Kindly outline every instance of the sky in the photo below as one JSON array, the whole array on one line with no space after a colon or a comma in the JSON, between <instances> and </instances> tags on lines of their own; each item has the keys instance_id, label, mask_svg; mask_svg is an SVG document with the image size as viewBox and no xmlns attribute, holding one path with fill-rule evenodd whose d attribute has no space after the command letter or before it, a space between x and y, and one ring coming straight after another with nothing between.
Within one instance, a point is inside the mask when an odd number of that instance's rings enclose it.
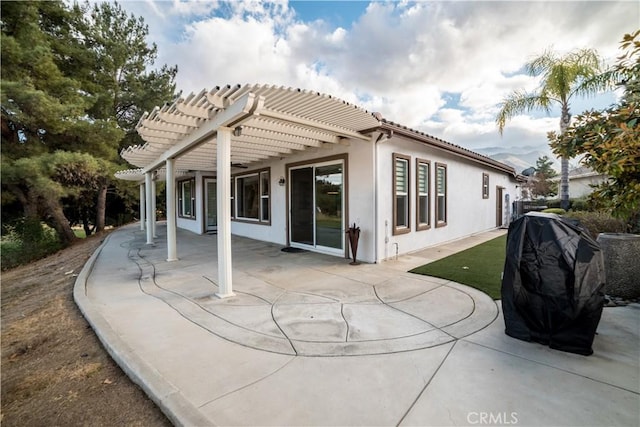
<instances>
[{"instance_id":1,"label":"sky","mask_svg":"<svg viewBox=\"0 0 640 427\"><path fill-rule=\"evenodd\" d=\"M547 132L559 129L559 110L520 115L508 122L502 137L494 123L499 104L507 94L517 89L536 90L540 81L523 73L523 64L550 48L561 54L580 48L595 48L610 65L620 53L619 44L623 36L640 28L640 2L552 1L499 1L287 1L263 2L249 1L215 2L146 0L121 2L122 7L137 16L142 16L149 27L149 40L158 46L157 66L178 64L177 87L185 94L228 84L271 84L313 90L332 95L371 111L379 112L387 119L473 150L500 147L516 152L531 147L548 151ZM576 99L570 107L574 116L589 108L603 108L616 101L619 94L609 92L587 99Z\"/></svg>"}]
</instances>

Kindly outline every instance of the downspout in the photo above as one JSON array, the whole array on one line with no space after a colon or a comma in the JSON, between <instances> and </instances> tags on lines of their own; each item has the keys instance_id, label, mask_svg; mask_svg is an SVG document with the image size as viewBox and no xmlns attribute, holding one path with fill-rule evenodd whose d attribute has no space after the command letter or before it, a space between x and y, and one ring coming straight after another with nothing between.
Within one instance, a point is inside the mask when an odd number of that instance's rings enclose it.
<instances>
[{"instance_id":1,"label":"downspout","mask_svg":"<svg viewBox=\"0 0 640 427\"><path fill-rule=\"evenodd\" d=\"M372 147L373 153L373 165L374 187L373 197L374 209L374 261L376 264L380 262L379 253L379 225L378 221L380 216L379 211L378 195L379 191L378 162L378 143L385 137L389 136L385 133L381 131L373 143Z\"/></svg>"},{"instance_id":2,"label":"downspout","mask_svg":"<svg viewBox=\"0 0 640 427\"><path fill-rule=\"evenodd\" d=\"M379 189L378 186L378 167L377 163L378 153L377 144L381 139L384 133L380 133L377 138L372 145L373 170L374 186L373 198L374 208L374 263L379 264L379 255L378 240L379 228L378 221L379 217L378 194Z\"/></svg>"}]
</instances>

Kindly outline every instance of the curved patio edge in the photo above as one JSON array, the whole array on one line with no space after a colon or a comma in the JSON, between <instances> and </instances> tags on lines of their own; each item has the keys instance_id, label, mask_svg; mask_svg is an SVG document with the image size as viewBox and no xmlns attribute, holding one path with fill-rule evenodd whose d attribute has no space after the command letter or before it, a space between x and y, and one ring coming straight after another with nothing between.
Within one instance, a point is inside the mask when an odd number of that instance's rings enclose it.
<instances>
[{"instance_id":1,"label":"curved patio edge","mask_svg":"<svg viewBox=\"0 0 640 427\"><path fill-rule=\"evenodd\" d=\"M500 303L478 290L459 283L406 273L404 262L384 266L363 264L356 269L321 253L299 256L281 252L279 247L264 245L250 239L235 237L237 296L222 300L214 298L216 267L210 260L215 236L182 235L183 259L167 263L163 240L147 246L144 234L130 224L110 233L85 264L74 283L74 301L111 357L175 425L466 425L470 412L481 409L496 414L516 412L521 425L638 425L638 379L640 304L604 309L594 345L594 355L587 357L551 350L547 346L513 339L505 334ZM232 336L234 331L250 329L258 336L284 336L297 350L295 355L266 351ZM617 404L611 407L599 406L604 395ZM223 335L218 328L222 321L228 324ZM206 316L217 316L214 324ZM274 313L273 303L281 309Z\"/></svg>"},{"instance_id":2,"label":"curved patio edge","mask_svg":"<svg viewBox=\"0 0 640 427\"><path fill-rule=\"evenodd\" d=\"M174 387L166 381L162 380L158 372L135 353L124 340L119 337L89 299L86 294L86 283L101 252L112 235L108 235L85 264L75 281L73 292L74 301L100 341L110 356L133 382L139 386L145 393L160 409L175 426L199 426L208 425L212 422L195 406L189 401Z\"/></svg>"}]
</instances>

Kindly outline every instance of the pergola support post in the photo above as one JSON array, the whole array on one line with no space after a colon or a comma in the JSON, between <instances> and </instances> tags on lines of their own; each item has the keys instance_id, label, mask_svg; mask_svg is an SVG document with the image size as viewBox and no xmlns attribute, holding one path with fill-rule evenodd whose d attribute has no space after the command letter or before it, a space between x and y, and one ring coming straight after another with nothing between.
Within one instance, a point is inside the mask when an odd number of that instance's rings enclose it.
<instances>
[{"instance_id":1,"label":"pergola support post","mask_svg":"<svg viewBox=\"0 0 640 427\"><path fill-rule=\"evenodd\" d=\"M145 196L146 200L145 204L146 210L146 223L147 221L146 231L147 245L154 245L152 218L153 214L152 191L152 172L145 172Z\"/></svg>"},{"instance_id":2,"label":"pergola support post","mask_svg":"<svg viewBox=\"0 0 640 427\"><path fill-rule=\"evenodd\" d=\"M145 185L144 183L140 183L139 188L139 202L140 210L139 208L140 224L140 230L143 231L145 230L146 212L145 199L146 201L145 189Z\"/></svg>"},{"instance_id":3,"label":"pergola support post","mask_svg":"<svg viewBox=\"0 0 640 427\"><path fill-rule=\"evenodd\" d=\"M157 195L156 182L155 177L152 177L152 183L151 181L152 191L152 200L151 198L152 206L152 234L154 239L157 238L156 228L157 216L156 218L157 207L156 202L157 204Z\"/></svg>"},{"instance_id":4,"label":"pergola support post","mask_svg":"<svg viewBox=\"0 0 640 427\"><path fill-rule=\"evenodd\" d=\"M167 159L166 166L166 210L167 232L167 261L174 261L178 260L177 255L176 228L176 196L175 173L175 160L173 158Z\"/></svg>"},{"instance_id":5,"label":"pergola support post","mask_svg":"<svg viewBox=\"0 0 640 427\"><path fill-rule=\"evenodd\" d=\"M215 295L220 298L225 298L233 296L232 285L232 268L231 235L230 188L231 184L231 137L232 129L225 127L219 127L217 131L217 242L218 270L218 291Z\"/></svg>"}]
</instances>

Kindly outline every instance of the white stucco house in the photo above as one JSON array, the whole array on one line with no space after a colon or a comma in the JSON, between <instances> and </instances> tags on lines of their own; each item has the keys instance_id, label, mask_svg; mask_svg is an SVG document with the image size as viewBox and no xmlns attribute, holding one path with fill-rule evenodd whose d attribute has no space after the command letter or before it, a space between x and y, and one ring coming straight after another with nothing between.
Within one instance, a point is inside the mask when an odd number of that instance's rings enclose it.
<instances>
[{"instance_id":1,"label":"white stucco house","mask_svg":"<svg viewBox=\"0 0 640 427\"><path fill-rule=\"evenodd\" d=\"M569 171L569 196L572 198L580 198L585 197L592 193L595 186L599 185L607 181L607 176L599 173L586 166L581 166L577 168Z\"/></svg>"},{"instance_id":2,"label":"white stucco house","mask_svg":"<svg viewBox=\"0 0 640 427\"><path fill-rule=\"evenodd\" d=\"M155 179L166 180L168 261L176 260L176 226L200 234L215 230L217 234L220 297L232 295L231 260L231 234L344 257L349 256L346 228L355 223L361 230L357 260L373 263L480 232L507 225L511 198L516 194L516 173L512 167L458 146L387 120L381 116L331 96L304 90L263 85L215 87L155 109L140 119L137 129L146 144L123 149L121 156L137 168L116 173L117 178L138 181L141 187L141 223L147 234L147 243L154 244Z\"/></svg>"}]
</instances>

